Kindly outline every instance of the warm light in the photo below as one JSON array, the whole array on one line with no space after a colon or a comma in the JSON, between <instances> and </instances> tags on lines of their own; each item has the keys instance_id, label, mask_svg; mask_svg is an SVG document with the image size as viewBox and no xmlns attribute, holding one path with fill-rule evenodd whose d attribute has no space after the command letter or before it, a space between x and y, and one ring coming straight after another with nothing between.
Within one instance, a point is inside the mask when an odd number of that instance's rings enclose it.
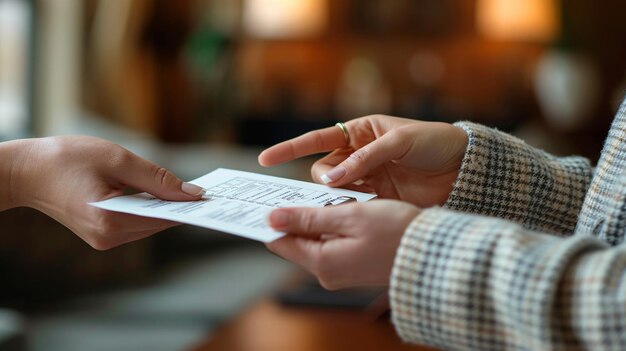
<instances>
[{"instance_id":1,"label":"warm light","mask_svg":"<svg viewBox=\"0 0 626 351\"><path fill-rule=\"evenodd\" d=\"M326 25L327 15L327 0L246 0L244 4L244 15L243 22L247 33L257 38L272 39L282 39L307 38L315 36L321 33L324 29Z\"/></svg>"},{"instance_id":2,"label":"warm light","mask_svg":"<svg viewBox=\"0 0 626 351\"><path fill-rule=\"evenodd\" d=\"M558 0L479 0L477 10L477 22L479 31L489 38L499 40L510 40L540 42L549 42L555 39L559 33L559 17Z\"/></svg>"}]
</instances>

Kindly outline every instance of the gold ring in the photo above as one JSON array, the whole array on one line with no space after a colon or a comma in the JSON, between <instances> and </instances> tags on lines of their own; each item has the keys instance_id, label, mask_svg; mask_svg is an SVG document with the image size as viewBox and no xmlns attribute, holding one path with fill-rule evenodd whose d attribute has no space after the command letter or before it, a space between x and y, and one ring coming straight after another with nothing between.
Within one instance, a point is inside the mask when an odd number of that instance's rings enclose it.
<instances>
[{"instance_id":1,"label":"gold ring","mask_svg":"<svg viewBox=\"0 0 626 351\"><path fill-rule=\"evenodd\" d=\"M350 136L348 132L347 128L344 123L340 122L339 122L335 124L342 132L344 136L346 142L346 146L349 146L350 144Z\"/></svg>"}]
</instances>

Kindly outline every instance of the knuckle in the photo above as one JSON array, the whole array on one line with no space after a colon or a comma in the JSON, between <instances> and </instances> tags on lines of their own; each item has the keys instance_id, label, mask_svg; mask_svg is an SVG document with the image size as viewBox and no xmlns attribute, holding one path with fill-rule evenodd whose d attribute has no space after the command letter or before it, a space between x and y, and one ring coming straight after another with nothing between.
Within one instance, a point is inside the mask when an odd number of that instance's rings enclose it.
<instances>
[{"instance_id":1,"label":"knuckle","mask_svg":"<svg viewBox=\"0 0 626 351\"><path fill-rule=\"evenodd\" d=\"M390 118L391 117L386 115L380 114L373 114L363 117L364 122L368 124L373 128L376 129L380 129L382 123Z\"/></svg>"},{"instance_id":2,"label":"knuckle","mask_svg":"<svg viewBox=\"0 0 626 351\"><path fill-rule=\"evenodd\" d=\"M117 246L113 239L117 233L121 231L121 226L109 216L104 215L99 217L99 219L84 233L86 238L85 241L93 248L100 251L108 250L116 246Z\"/></svg>"},{"instance_id":3,"label":"knuckle","mask_svg":"<svg viewBox=\"0 0 626 351\"><path fill-rule=\"evenodd\" d=\"M335 291L340 289L341 287L337 282L332 279L329 279L325 277L318 277L318 280L321 286L325 289L331 291Z\"/></svg>"},{"instance_id":4,"label":"knuckle","mask_svg":"<svg viewBox=\"0 0 626 351\"><path fill-rule=\"evenodd\" d=\"M289 152L288 150L289 159L294 159L297 157L297 153L295 144L293 142L289 142L286 144L288 147Z\"/></svg>"},{"instance_id":5,"label":"knuckle","mask_svg":"<svg viewBox=\"0 0 626 351\"><path fill-rule=\"evenodd\" d=\"M310 256L306 265L309 271L314 275L319 278L323 273L325 271L324 262L324 261L319 258L319 255L315 255L311 257Z\"/></svg>"},{"instance_id":6,"label":"knuckle","mask_svg":"<svg viewBox=\"0 0 626 351\"><path fill-rule=\"evenodd\" d=\"M70 156L77 150L72 149L70 143L66 137L53 136L55 137L49 137L42 139L42 146L51 157L57 159L64 159Z\"/></svg>"},{"instance_id":7,"label":"knuckle","mask_svg":"<svg viewBox=\"0 0 626 351\"><path fill-rule=\"evenodd\" d=\"M331 257L326 257L329 255L325 255L323 251L317 255L317 259L313 262L310 263L313 268L312 272L318 279L324 288L330 290L334 290L338 288L337 281L337 267L330 263L331 262Z\"/></svg>"},{"instance_id":8,"label":"knuckle","mask_svg":"<svg viewBox=\"0 0 626 351\"><path fill-rule=\"evenodd\" d=\"M376 120L381 118L388 117L382 114L371 114L364 117L363 118L370 120Z\"/></svg>"},{"instance_id":9,"label":"knuckle","mask_svg":"<svg viewBox=\"0 0 626 351\"><path fill-rule=\"evenodd\" d=\"M409 128L404 127L401 127L394 129L389 132L389 136L394 140L403 140L411 136L411 132Z\"/></svg>"},{"instance_id":10,"label":"knuckle","mask_svg":"<svg viewBox=\"0 0 626 351\"><path fill-rule=\"evenodd\" d=\"M408 151L408 147L416 138L416 133L409 126L408 126L395 129L389 132L388 137L390 140L387 141L389 148L393 148L397 152L404 154L406 151L400 151L407 149Z\"/></svg>"},{"instance_id":11,"label":"knuckle","mask_svg":"<svg viewBox=\"0 0 626 351\"><path fill-rule=\"evenodd\" d=\"M114 144L110 144L105 148L109 148L108 152L110 155L109 163L111 168L117 169L126 167L132 160L132 155L129 151L118 145Z\"/></svg>"},{"instance_id":12,"label":"knuckle","mask_svg":"<svg viewBox=\"0 0 626 351\"><path fill-rule=\"evenodd\" d=\"M364 147L357 150L349 156L348 160L349 159L351 163L356 164L360 164L365 163L369 156L370 152L368 148Z\"/></svg>"},{"instance_id":13,"label":"knuckle","mask_svg":"<svg viewBox=\"0 0 626 351\"><path fill-rule=\"evenodd\" d=\"M57 152L62 151L65 147L66 149L66 141L64 138L57 136L51 136L53 137L49 137L42 139L45 143L45 147L50 150Z\"/></svg>"},{"instance_id":14,"label":"knuckle","mask_svg":"<svg viewBox=\"0 0 626 351\"><path fill-rule=\"evenodd\" d=\"M165 168L158 166L154 166L153 173L155 181L162 186L168 184L168 183L170 179L170 173Z\"/></svg>"},{"instance_id":15,"label":"knuckle","mask_svg":"<svg viewBox=\"0 0 626 351\"><path fill-rule=\"evenodd\" d=\"M371 218L372 213L368 213L368 212L364 206L358 206L354 204L350 204L352 205L347 216L347 219L359 221L365 218Z\"/></svg>"},{"instance_id":16,"label":"knuckle","mask_svg":"<svg viewBox=\"0 0 626 351\"><path fill-rule=\"evenodd\" d=\"M326 148L326 143L323 138L321 132L317 130L311 132L316 150L325 150Z\"/></svg>"},{"instance_id":17,"label":"knuckle","mask_svg":"<svg viewBox=\"0 0 626 351\"><path fill-rule=\"evenodd\" d=\"M306 211L301 218L300 222L301 226L301 229L306 233L313 233L314 229L315 229L315 225L317 218L317 216L314 211Z\"/></svg>"},{"instance_id":18,"label":"knuckle","mask_svg":"<svg viewBox=\"0 0 626 351\"><path fill-rule=\"evenodd\" d=\"M106 251L116 246L104 238L100 237L93 237L87 240L86 239L87 244L91 246L94 249L100 251Z\"/></svg>"},{"instance_id":19,"label":"knuckle","mask_svg":"<svg viewBox=\"0 0 626 351\"><path fill-rule=\"evenodd\" d=\"M275 240L275 241L268 243L265 244L266 248L271 252L277 254L278 249L279 245L277 242L280 240Z\"/></svg>"},{"instance_id":20,"label":"knuckle","mask_svg":"<svg viewBox=\"0 0 626 351\"><path fill-rule=\"evenodd\" d=\"M354 216L350 216L346 218L345 219L341 224L345 228L350 228L353 230L366 230L370 229L368 227L372 225L374 223L364 224L368 222L371 217L365 217L365 220L361 217L355 214Z\"/></svg>"},{"instance_id":21,"label":"knuckle","mask_svg":"<svg viewBox=\"0 0 626 351\"><path fill-rule=\"evenodd\" d=\"M368 173L370 169L368 162L370 155L370 150L366 147L357 150L349 156L345 163L349 171L357 171L361 172Z\"/></svg>"}]
</instances>

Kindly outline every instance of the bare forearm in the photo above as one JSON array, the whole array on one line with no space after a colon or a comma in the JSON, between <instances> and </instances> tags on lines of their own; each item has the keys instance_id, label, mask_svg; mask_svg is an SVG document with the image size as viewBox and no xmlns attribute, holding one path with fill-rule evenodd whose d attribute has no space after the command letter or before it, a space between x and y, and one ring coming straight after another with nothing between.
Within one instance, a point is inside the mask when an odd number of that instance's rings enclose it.
<instances>
[{"instance_id":1,"label":"bare forearm","mask_svg":"<svg viewBox=\"0 0 626 351\"><path fill-rule=\"evenodd\" d=\"M157 219L151 219L101 210L86 204L121 195L129 186L169 201L187 201L200 200L205 190L193 184L184 183L169 171L134 154L120 146L98 138L79 136L67 136L20 140L0 143L0 211L15 207L28 207L36 209L59 221L95 248L101 250L108 249L127 242L143 238L175 225L175 223Z\"/></svg>"}]
</instances>

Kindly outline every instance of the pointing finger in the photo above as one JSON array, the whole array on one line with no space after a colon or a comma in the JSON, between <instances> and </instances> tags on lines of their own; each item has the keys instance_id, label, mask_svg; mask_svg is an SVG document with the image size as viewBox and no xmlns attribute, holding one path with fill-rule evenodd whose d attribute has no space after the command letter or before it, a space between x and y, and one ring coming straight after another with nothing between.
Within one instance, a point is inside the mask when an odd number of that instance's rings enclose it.
<instances>
[{"instance_id":1,"label":"pointing finger","mask_svg":"<svg viewBox=\"0 0 626 351\"><path fill-rule=\"evenodd\" d=\"M263 166L272 166L299 158L305 156L318 153L328 152L338 148L347 147L343 131L336 126L326 128L309 132L293 139L282 142L263 151L259 156L259 163Z\"/></svg>"}]
</instances>

